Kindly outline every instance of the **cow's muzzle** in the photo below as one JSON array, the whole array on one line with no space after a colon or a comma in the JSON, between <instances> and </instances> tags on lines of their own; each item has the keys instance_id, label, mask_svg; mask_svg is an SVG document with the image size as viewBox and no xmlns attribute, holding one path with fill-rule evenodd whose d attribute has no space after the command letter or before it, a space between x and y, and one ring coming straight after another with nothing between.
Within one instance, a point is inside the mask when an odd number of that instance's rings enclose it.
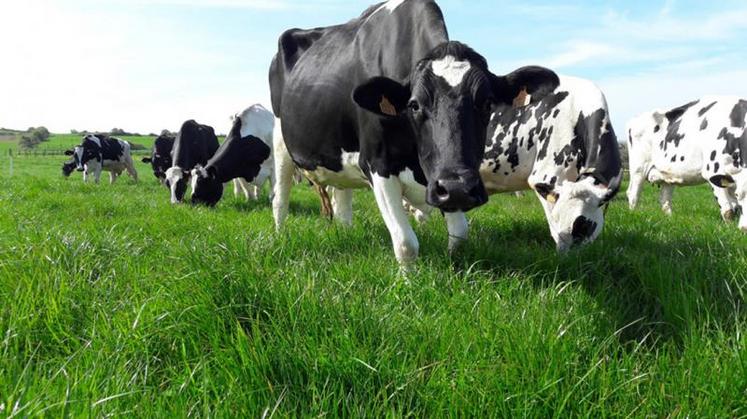
<instances>
[{"instance_id":1,"label":"cow's muzzle","mask_svg":"<svg viewBox=\"0 0 747 419\"><path fill-rule=\"evenodd\" d=\"M454 175L440 176L436 181L429 183L427 194L427 200L428 204L447 212L468 211L487 203L488 197L483 182L476 172L469 171Z\"/></svg>"}]
</instances>

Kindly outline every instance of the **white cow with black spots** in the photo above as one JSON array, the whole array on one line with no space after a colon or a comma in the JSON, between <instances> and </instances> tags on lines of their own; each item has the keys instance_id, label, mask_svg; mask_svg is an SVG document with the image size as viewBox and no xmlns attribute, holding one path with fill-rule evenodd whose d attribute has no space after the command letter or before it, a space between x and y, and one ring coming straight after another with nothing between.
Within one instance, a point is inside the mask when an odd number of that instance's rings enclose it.
<instances>
[{"instance_id":1,"label":"white cow with black spots","mask_svg":"<svg viewBox=\"0 0 747 419\"><path fill-rule=\"evenodd\" d=\"M744 206L747 192L747 178L742 169L747 162L747 134L745 130L745 115L747 111L747 101L734 97L713 96L700 99L668 111L658 110L642 114L633 119L628 126L628 140L631 182L627 193L631 210L636 208L644 181L662 186L660 201L665 214L672 215L672 199L675 186L694 185L711 182L723 219L729 221L738 216ZM743 216L739 226L747 231L747 220Z\"/></svg>"},{"instance_id":2,"label":"white cow with black spots","mask_svg":"<svg viewBox=\"0 0 747 419\"><path fill-rule=\"evenodd\" d=\"M566 76L558 76L548 92L542 97L523 90L516 92L513 103L494 106L488 131L485 155L479 171L488 193L514 192L532 189L536 192L545 212L552 236L560 253L573 247L594 241L601 233L605 222L604 209L619 190L622 177L622 166L616 137L610 121L606 99L600 89L590 81Z\"/></svg>"}]
</instances>

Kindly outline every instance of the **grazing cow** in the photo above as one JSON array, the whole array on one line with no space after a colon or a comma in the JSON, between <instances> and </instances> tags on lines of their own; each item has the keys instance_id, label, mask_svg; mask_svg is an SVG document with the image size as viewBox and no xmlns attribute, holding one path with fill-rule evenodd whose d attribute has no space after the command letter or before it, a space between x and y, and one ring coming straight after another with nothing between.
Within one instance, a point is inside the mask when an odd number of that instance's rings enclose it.
<instances>
[{"instance_id":1,"label":"grazing cow","mask_svg":"<svg viewBox=\"0 0 747 419\"><path fill-rule=\"evenodd\" d=\"M95 183L99 183L102 170L110 172L110 183L114 183L119 175L126 170L133 179L137 181L138 177L131 154L131 145L127 142L114 137L98 134L97 135L87 134L83 139L81 144L72 150L66 150L65 155L72 156L74 160L78 171L84 171L83 180L87 183L88 176L93 174Z\"/></svg>"},{"instance_id":2,"label":"grazing cow","mask_svg":"<svg viewBox=\"0 0 747 419\"><path fill-rule=\"evenodd\" d=\"M171 192L171 203L176 204L182 202L188 186L190 182L191 172L197 165L205 165L219 147L219 142L212 127L199 124L192 119L184 122L176 138L172 154L173 161L172 166L166 172L166 184Z\"/></svg>"},{"instance_id":3,"label":"grazing cow","mask_svg":"<svg viewBox=\"0 0 747 419\"><path fill-rule=\"evenodd\" d=\"M544 209L551 233L559 251L563 252L574 246L594 241L602 231L604 223L604 207L618 192L622 178L622 166L616 137L610 122L606 100L602 92L592 83L585 80L565 76L557 78L550 94L541 99L522 93L513 104L497 104L489 125L485 156L481 166L481 176L489 193L510 192L534 189Z\"/></svg>"},{"instance_id":4,"label":"grazing cow","mask_svg":"<svg viewBox=\"0 0 747 419\"><path fill-rule=\"evenodd\" d=\"M69 177L76 168L77 166L75 159L70 159L70 160L62 164L62 173L65 178L69 178Z\"/></svg>"},{"instance_id":5,"label":"grazing cow","mask_svg":"<svg viewBox=\"0 0 747 419\"><path fill-rule=\"evenodd\" d=\"M522 69L504 78L491 74L484 58L464 44L449 41L446 27L441 10L433 0L391 0L371 7L358 18L342 25L308 30L290 29L279 38L279 50L271 65L270 82L273 111L278 120L273 141L276 181L273 208L276 226L281 227L287 215L293 173L296 166L302 169L307 178L322 186L332 186L336 218L344 224L352 223L352 189L371 187L391 237L397 260L404 266L418 257L419 245L404 208L403 198L417 209L432 205L444 211L452 249L466 238L468 227L464 212L487 202L487 195L478 171L484 150L486 131L492 104L496 102L512 103L522 87L541 98L554 75L550 72L535 68Z\"/></svg>"},{"instance_id":6,"label":"grazing cow","mask_svg":"<svg viewBox=\"0 0 747 419\"><path fill-rule=\"evenodd\" d=\"M171 154L174 146L175 138L172 134L162 134L155 140L153 149L150 157L143 157L142 162L147 164L151 164L154 175L161 183L165 185L166 176L166 172L172 165L172 156Z\"/></svg>"},{"instance_id":7,"label":"grazing cow","mask_svg":"<svg viewBox=\"0 0 747 419\"><path fill-rule=\"evenodd\" d=\"M223 193L223 184L233 179L246 181L241 185L248 197L256 193L250 186L260 188L269 179L272 186L273 161L271 157L273 130L275 121L273 114L262 106L257 104L248 108L233 118L233 127L223 143L214 155L204 167L198 165L192 172L192 203L214 206L221 198ZM235 182L235 194L239 188Z\"/></svg>"},{"instance_id":8,"label":"grazing cow","mask_svg":"<svg viewBox=\"0 0 747 419\"><path fill-rule=\"evenodd\" d=\"M733 220L745 205L745 195L747 191L747 172L742 170L747 164L747 131L745 127L745 116L747 112L747 101L736 97L713 96L694 101L669 111L653 111L638 116L629 123L629 150L631 181L628 191L629 204L632 210L636 207L645 180L662 186L660 201L665 212L671 216L673 191L675 186L700 184L710 182L719 205L723 220ZM747 229L747 219L743 216L740 222L740 228Z\"/></svg>"}]
</instances>

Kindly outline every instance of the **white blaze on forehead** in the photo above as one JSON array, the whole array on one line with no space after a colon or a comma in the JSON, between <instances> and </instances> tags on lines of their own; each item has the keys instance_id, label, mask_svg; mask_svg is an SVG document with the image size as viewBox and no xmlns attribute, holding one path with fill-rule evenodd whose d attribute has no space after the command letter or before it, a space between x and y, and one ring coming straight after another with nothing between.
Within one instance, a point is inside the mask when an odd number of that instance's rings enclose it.
<instances>
[{"instance_id":1,"label":"white blaze on forehead","mask_svg":"<svg viewBox=\"0 0 747 419\"><path fill-rule=\"evenodd\" d=\"M384 9L387 9L390 13L395 11L398 7L406 1L407 0L389 0L373 13L372 15L375 14Z\"/></svg>"},{"instance_id":2,"label":"white blaze on forehead","mask_svg":"<svg viewBox=\"0 0 747 419\"><path fill-rule=\"evenodd\" d=\"M455 87L459 85L471 68L471 64L467 61L458 61L454 56L449 55L440 60L432 62L432 70L435 75L445 79L450 86Z\"/></svg>"}]
</instances>

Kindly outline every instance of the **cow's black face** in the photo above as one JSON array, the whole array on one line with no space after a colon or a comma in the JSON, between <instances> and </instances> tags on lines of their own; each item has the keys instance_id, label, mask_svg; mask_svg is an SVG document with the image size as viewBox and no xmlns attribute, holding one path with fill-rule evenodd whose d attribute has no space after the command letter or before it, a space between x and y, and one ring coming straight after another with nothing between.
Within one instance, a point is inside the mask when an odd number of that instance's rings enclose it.
<instances>
[{"instance_id":1,"label":"cow's black face","mask_svg":"<svg viewBox=\"0 0 747 419\"><path fill-rule=\"evenodd\" d=\"M154 176L165 185L166 179L166 171L171 167L172 163L172 159L170 154L164 155L154 152L151 157L142 159L142 163L150 164L152 168Z\"/></svg>"},{"instance_id":2,"label":"cow's black face","mask_svg":"<svg viewBox=\"0 0 747 419\"><path fill-rule=\"evenodd\" d=\"M417 147L418 157L427 180L427 202L447 212L466 211L487 203L487 194L479 174L479 167L485 149L486 133L492 104L494 100L490 74L483 58L463 44L450 42L435 49L428 57L419 63L410 78L410 86L404 86L393 80L385 78L374 78L355 90L354 99L361 107L386 117L405 117L410 120Z\"/></svg>"},{"instance_id":3,"label":"cow's black face","mask_svg":"<svg viewBox=\"0 0 747 419\"><path fill-rule=\"evenodd\" d=\"M69 177L75 169L77 165L74 159L63 164L62 169L62 173L65 178Z\"/></svg>"},{"instance_id":4,"label":"cow's black face","mask_svg":"<svg viewBox=\"0 0 747 419\"><path fill-rule=\"evenodd\" d=\"M192 203L199 205L214 206L221 200L223 193L223 183L217 179L214 167L204 168L199 166L192 170Z\"/></svg>"},{"instance_id":5,"label":"cow's black face","mask_svg":"<svg viewBox=\"0 0 747 419\"><path fill-rule=\"evenodd\" d=\"M154 148L151 157L146 157L142 159L142 162L151 165L154 175L160 182L168 187L168 183L166 179L166 171L173 165L172 152L175 138L169 135L161 135L154 141Z\"/></svg>"}]
</instances>

